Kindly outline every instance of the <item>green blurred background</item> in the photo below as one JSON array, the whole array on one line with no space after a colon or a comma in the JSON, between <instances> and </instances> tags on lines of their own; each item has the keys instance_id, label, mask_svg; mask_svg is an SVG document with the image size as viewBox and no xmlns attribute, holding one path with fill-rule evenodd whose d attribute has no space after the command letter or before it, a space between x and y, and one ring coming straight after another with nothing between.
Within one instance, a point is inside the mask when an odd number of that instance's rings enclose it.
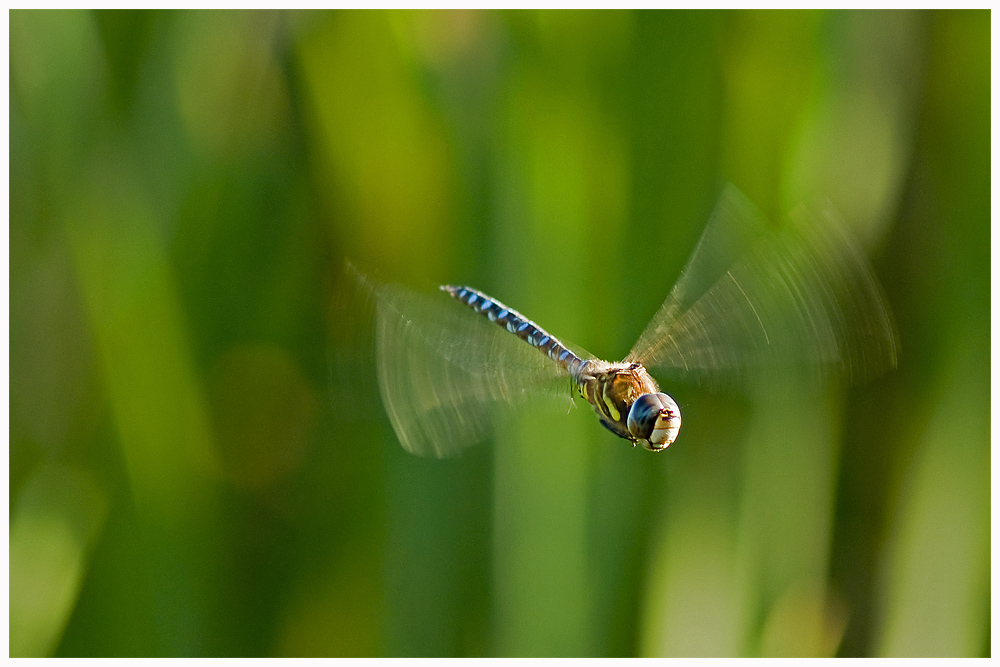
<instances>
[{"instance_id":1,"label":"green blurred background","mask_svg":"<svg viewBox=\"0 0 1000 667\"><path fill-rule=\"evenodd\" d=\"M989 655L990 587L990 12L122 12L11 11L10 25L10 653L14 656L523 656ZM776 221L801 201L830 198L870 252L894 308L902 345L899 369L864 386L809 388L739 397L668 385L684 411L685 428L669 452L655 456L613 438L584 410L555 415L526 411L490 444L444 462L410 457L400 448L377 397L363 307L343 267L347 257L387 279L428 290L442 282L475 285L604 358L622 358L666 294L697 238L723 181L732 181Z\"/></svg>"}]
</instances>

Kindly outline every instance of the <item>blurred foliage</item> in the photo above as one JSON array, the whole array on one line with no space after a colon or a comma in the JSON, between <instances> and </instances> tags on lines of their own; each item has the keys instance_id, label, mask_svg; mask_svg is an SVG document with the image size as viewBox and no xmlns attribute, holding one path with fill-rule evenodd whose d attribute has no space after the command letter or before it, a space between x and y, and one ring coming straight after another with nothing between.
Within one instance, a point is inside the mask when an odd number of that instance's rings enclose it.
<instances>
[{"instance_id":1,"label":"blurred foliage","mask_svg":"<svg viewBox=\"0 0 1000 667\"><path fill-rule=\"evenodd\" d=\"M990 580L990 12L525 12L292 12L14 11L10 12L10 651L13 656L813 655L989 656ZM798 202L829 197L870 250L894 308L903 343L899 370L865 386L795 390L791 399L712 395L687 386L667 387L684 409L685 431L667 454L652 455L612 438L583 409L566 416L527 412L493 443L452 461L406 456L388 425L371 372L363 304L343 267L348 257L386 278L430 290L437 283L474 284L604 358L621 358L668 291L700 232L722 180L732 181L777 222Z\"/></svg>"}]
</instances>

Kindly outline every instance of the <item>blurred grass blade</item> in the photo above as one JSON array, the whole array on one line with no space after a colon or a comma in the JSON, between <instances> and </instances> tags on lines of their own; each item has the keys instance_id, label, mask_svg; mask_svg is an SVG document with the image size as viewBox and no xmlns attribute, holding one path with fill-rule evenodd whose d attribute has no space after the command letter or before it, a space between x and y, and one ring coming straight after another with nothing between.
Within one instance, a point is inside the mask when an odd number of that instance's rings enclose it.
<instances>
[{"instance_id":1,"label":"blurred grass blade","mask_svg":"<svg viewBox=\"0 0 1000 667\"><path fill-rule=\"evenodd\" d=\"M10 657L43 657L52 655L75 604L86 570L89 553L104 524L107 507L107 496L86 471L59 467L49 464L35 472L16 499L10 525L9 546L10 568Z\"/></svg>"},{"instance_id":2,"label":"blurred grass blade","mask_svg":"<svg viewBox=\"0 0 1000 667\"><path fill-rule=\"evenodd\" d=\"M978 656L989 619L987 614L990 572L990 393L986 367L966 348L961 360L951 366L951 377L941 390L941 396L918 447L895 514L882 580L884 612L877 650L880 656Z\"/></svg>"}]
</instances>

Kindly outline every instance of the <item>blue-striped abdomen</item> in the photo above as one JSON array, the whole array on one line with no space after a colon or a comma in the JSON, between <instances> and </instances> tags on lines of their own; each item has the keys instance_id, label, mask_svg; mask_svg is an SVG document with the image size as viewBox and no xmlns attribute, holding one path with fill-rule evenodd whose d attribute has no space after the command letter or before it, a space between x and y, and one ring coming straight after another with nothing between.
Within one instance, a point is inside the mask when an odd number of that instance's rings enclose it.
<instances>
[{"instance_id":1,"label":"blue-striped abdomen","mask_svg":"<svg viewBox=\"0 0 1000 667\"><path fill-rule=\"evenodd\" d=\"M513 309L475 289L464 286L444 286L440 287L456 299L534 347L564 367L575 378L585 362L569 350L557 339Z\"/></svg>"}]
</instances>

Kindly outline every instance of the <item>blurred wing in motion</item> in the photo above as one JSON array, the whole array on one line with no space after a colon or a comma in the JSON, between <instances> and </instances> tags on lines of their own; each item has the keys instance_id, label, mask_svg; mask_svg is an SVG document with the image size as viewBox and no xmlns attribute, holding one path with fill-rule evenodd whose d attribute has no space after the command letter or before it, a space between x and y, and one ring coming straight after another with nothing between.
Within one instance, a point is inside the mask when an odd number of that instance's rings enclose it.
<instances>
[{"instance_id":1,"label":"blurred wing in motion","mask_svg":"<svg viewBox=\"0 0 1000 667\"><path fill-rule=\"evenodd\" d=\"M833 377L852 382L872 377L896 365L898 345L892 318L881 287L866 256L829 211L817 217L801 206L792 215L792 224L779 232L769 229L761 213L732 185L726 188L690 260L666 300L637 341L626 360L715 388L749 388L760 374L782 369L805 370L817 378Z\"/></svg>"},{"instance_id":2,"label":"blurred wing in motion","mask_svg":"<svg viewBox=\"0 0 1000 667\"><path fill-rule=\"evenodd\" d=\"M375 350L378 380L384 406L402 446L413 455L447 457L490 437L497 415L527 400L549 401L568 410L572 404L569 375L560 365L484 318L475 316L446 295L425 295L394 285L378 284L355 271L359 283L369 291L375 301Z\"/></svg>"}]
</instances>

